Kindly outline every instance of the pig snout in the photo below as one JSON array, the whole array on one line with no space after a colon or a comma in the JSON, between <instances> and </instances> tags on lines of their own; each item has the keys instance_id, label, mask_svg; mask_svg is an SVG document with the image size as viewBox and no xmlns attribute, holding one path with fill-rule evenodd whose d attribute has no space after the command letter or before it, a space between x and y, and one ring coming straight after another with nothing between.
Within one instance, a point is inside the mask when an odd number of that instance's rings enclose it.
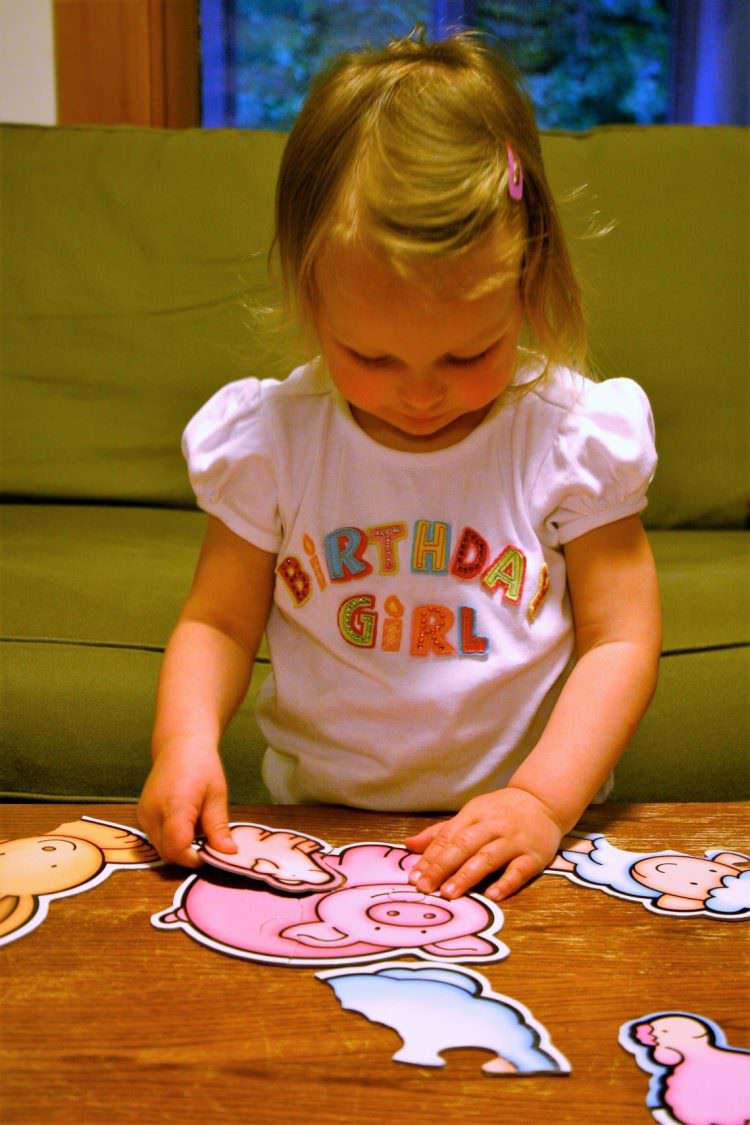
<instances>
[{"instance_id":1,"label":"pig snout","mask_svg":"<svg viewBox=\"0 0 750 1125\"><path fill-rule=\"evenodd\" d=\"M441 925L451 921L453 917L450 911L442 907L423 902L399 901L392 901L379 903L366 910L367 917L375 923L421 929L427 927Z\"/></svg>"}]
</instances>

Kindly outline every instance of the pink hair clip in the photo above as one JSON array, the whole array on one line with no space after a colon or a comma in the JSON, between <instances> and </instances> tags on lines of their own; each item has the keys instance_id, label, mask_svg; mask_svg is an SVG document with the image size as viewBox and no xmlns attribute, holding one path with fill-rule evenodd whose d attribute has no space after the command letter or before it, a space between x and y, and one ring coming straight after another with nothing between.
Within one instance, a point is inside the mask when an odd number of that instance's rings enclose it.
<instances>
[{"instance_id":1,"label":"pink hair clip","mask_svg":"<svg viewBox=\"0 0 750 1125\"><path fill-rule=\"evenodd\" d=\"M523 196L523 190L524 184L523 175L523 171L521 163L516 157L510 144L506 143L506 148L508 167L508 191L511 198L515 201L520 201Z\"/></svg>"}]
</instances>

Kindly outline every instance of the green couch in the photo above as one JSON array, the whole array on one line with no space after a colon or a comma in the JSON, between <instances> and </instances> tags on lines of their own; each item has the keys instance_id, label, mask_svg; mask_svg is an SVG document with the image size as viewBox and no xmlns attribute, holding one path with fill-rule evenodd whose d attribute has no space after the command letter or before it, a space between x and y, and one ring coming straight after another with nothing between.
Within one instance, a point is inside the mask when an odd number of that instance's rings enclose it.
<instances>
[{"instance_id":1,"label":"green couch","mask_svg":"<svg viewBox=\"0 0 750 1125\"><path fill-rule=\"evenodd\" d=\"M273 297L266 271L274 180L285 137L279 134L229 131L165 131L119 128L6 126L1 129L3 376L2 489L2 736L0 792L6 799L135 799L147 771L154 693L162 649L189 585L205 517L195 509L179 450L180 431L194 410L220 385L243 374L281 375L290 365L284 344L260 333L252 309ZM646 517L660 573L665 615L664 649L658 695L617 772L617 800L715 800L748 798L748 462L748 131L735 128L607 127L584 135L546 134L545 157L587 292L594 360L604 376L629 375L642 383L653 401L661 460ZM225 738L225 756L233 801L266 800L259 771L261 742L251 704L269 664L260 658L249 697ZM615 227L603 237L589 237L591 222Z\"/></svg>"}]
</instances>

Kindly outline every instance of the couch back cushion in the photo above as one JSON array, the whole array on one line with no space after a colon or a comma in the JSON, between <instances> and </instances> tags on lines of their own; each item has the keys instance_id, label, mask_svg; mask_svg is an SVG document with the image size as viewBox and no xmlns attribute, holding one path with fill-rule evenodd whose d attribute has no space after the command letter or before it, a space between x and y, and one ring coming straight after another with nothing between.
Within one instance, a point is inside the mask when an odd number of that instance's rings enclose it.
<instances>
[{"instance_id":1,"label":"couch back cushion","mask_svg":"<svg viewBox=\"0 0 750 1125\"><path fill-rule=\"evenodd\" d=\"M223 130L167 131L123 128L2 126L3 489L12 496L188 506L193 503L179 452L180 429L202 401L223 383L246 374L282 376L290 366L286 342L258 329L252 310L276 299L265 262L271 235L275 178L285 138L276 133ZM547 166L586 292L594 360L602 376L629 375L644 385L653 402L661 461L646 518L651 526L743 526L747 506L748 360L748 131L739 128L609 127L586 134L546 134L543 141ZM614 229L603 237L586 237L593 222Z\"/></svg>"}]
</instances>

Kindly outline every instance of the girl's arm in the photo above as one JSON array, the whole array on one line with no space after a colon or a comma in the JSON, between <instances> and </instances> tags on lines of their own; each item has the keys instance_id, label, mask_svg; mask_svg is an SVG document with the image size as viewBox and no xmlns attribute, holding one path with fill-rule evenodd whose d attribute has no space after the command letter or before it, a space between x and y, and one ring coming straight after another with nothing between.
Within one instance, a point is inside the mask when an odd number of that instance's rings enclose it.
<instances>
[{"instance_id":1,"label":"girl's arm","mask_svg":"<svg viewBox=\"0 0 750 1125\"><path fill-rule=\"evenodd\" d=\"M220 739L247 691L256 654L270 610L274 583L275 555L257 548L232 532L218 519L210 517L190 594L167 645L160 676L152 744L153 765L137 806L140 824L163 859L195 867L199 862L190 846L197 833L202 830L211 846L226 852L237 850L228 829L227 790L219 753Z\"/></svg>"},{"instance_id":2,"label":"girl's arm","mask_svg":"<svg viewBox=\"0 0 750 1125\"><path fill-rule=\"evenodd\" d=\"M499 899L510 895L551 862L563 836L576 822L610 773L631 738L652 697L656 683L661 641L661 617L656 571L650 547L639 516L632 516L595 530L565 545L565 555L575 627L577 662L560 695L541 738L505 788L473 799L450 821L430 827L405 842L409 848L424 853L412 877L420 890L437 890L453 898L500 868L505 872L486 892Z\"/></svg>"}]
</instances>

